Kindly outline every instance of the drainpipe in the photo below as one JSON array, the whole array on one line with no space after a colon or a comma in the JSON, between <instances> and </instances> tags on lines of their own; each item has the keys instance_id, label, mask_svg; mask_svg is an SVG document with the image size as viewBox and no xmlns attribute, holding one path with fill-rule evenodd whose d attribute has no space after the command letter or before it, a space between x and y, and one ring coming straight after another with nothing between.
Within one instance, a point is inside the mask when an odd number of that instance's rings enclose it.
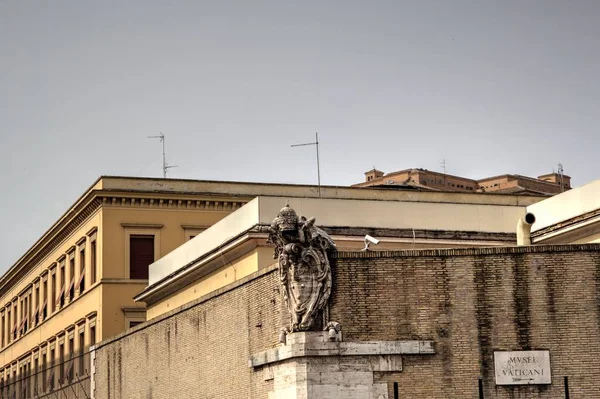
<instances>
[{"instance_id":1,"label":"drainpipe","mask_svg":"<svg viewBox=\"0 0 600 399\"><path fill-rule=\"evenodd\" d=\"M530 213L526 213L526 215L518 220L516 233L517 235L517 246L524 246L531 245L531 225L535 222L535 218L534 214Z\"/></svg>"}]
</instances>

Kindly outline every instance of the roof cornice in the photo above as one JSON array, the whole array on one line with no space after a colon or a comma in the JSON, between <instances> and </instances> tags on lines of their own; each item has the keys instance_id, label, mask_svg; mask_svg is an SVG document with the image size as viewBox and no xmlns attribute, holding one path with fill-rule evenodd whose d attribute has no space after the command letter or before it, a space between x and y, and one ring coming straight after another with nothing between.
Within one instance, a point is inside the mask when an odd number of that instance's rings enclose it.
<instances>
[{"instance_id":1,"label":"roof cornice","mask_svg":"<svg viewBox=\"0 0 600 399\"><path fill-rule=\"evenodd\" d=\"M173 193L125 192L112 192L103 190L96 187L101 180L97 180L76 202L73 206L38 239L28 251L15 262L0 278L0 297L4 296L7 289L13 282L18 281L54 250L72 233L100 208L114 207L172 209L201 209L205 211L224 212L232 212L244 205L248 200L244 197L226 199L226 195L203 196L198 194L190 195Z\"/></svg>"},{"instance_id":2,"label":"roof cornice","mask_svg":"<svg viewBox=\"0 0 600 399\"><path fill-rule=\"evenodd\" d=\"M8 269L0 279L0 297L5 296L6 287L16 279L17 281L49 254L100 207L100 200L94 196L92 192L88 192L85 200L82 198L62 217L39 239L33 245L15 264Z\"/></svg>"}]
</instances>

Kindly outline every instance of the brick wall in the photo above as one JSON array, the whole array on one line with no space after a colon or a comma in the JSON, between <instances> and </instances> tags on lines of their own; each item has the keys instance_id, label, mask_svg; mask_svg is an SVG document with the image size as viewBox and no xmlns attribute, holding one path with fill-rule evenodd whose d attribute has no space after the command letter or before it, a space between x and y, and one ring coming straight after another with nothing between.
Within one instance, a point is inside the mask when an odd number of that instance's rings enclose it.
<instances>
[{"instance_id":1,"label":"brick wall","mask_svg":"<svg viewBox=\"0 0 600 399\"><path fill-rule=\"evenodd\" d=\"M281 303L277 287L277 275L271 269L261 273L253 280L241 280L231 287L219 291L215 294L132 329L110 340L100 343L96 352L95 397L104 399L167 398L267 398L267 391L272 388L272 381L265 381L261 373L255 373L247 366L250 353L258 352L276 345L280 327Z\"/></svg>"},{"instance_id":2,"label":"brick wall","mask_svg":"<svg viewBox=\"0 0 600 399\"><path fill-rule=\"evenodd\" d=\"M332 296L331 319L342 323L345 340L377 340L430 339L435 341L436 355L432 357L405 356L403 372L380 377L391 382L398 381L400 398L478 398L478 377L483 377L485 398L564 398L563 377L568 376L572 399L600 397L600 256L599 245L578 246L560 246L451 250L431 250L376 253L341 253L335 275L336 287ZM550 349L553 383L549 386L516 387L494 386L493 350Z\"/></svg>"},{"instance_id":3,"label":"brick wall","mask_svg":"<svg viewBox=\"0 0 600 399\"><path fill-rule=\"evenodd\" d=\"M403 372L377 374L376 379L389 382L391 396L392 382L399 382L400 398L478 398L478 378L483 377L485 398L564 398L562 377L569 376L572 398L594 398L600 390L600 278L600 245L560 246L383 252L341 253L334 265L334 282L329 317L343 325L344 341L422 339L435 341L436 355L403 357ZM241 398L266 399L273 381L264 381L263 372L253 372L247 365L249 355L276 346L280 327L288 321L278 291L277 273L271 268L100 344L96 352L96 398ZM552 363L553 385L541 387L495 387L493 371L493 350L549 349Z\"/></svg>"}]
</instances>

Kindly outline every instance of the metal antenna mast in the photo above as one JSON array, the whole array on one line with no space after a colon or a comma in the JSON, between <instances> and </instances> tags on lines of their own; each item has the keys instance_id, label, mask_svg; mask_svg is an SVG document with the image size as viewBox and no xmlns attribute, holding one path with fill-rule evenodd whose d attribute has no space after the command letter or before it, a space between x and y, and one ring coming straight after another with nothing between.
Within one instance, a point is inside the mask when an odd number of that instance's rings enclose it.
<instances>
[{"instance_id":1,"label":"metal antenna mast","mask_svg":"<svg viewBox=\"0 0 600 399\"><path fill-rule=\"evenodd\" d=\"M564 171L562 163L558 163L558 169L559 179L561 190L561 192L564 192L564 181L563 174L564 176Z\"/></svg>"},{"instance_id":2,"label":"metal antenna mast","mask_svg":"<svg viewBox=\"0 0 600 399\"><path fill-rule=\"evenodd\" d=\"M446 174L446 159L444 159L440 162L440 166L441 165L443 169L443 173Z\"/></svg>"},{"instance_id":3,"label":"metal antenna mast","mask_svg":"<svg viewBox=\"0 0 600 399\"><path fill-rule=\"evenodd\" d=\"M315 142L309 143L291 145L291 147L296 147L314 145L316 146L317 168L318 178L318 196L321 197L321 192L320 175L320 171L319 150L319 146L318 133L319 132L315 133Z\"/></svg>"},{"instance_id":4,"label":"metal antenna mast","mask_svg":"<svg viewBox=\"0 0 600 399\"><path fill-rule=\"evenodd\" d=\"M160 139L160 140L162 144L162 161L163 167L162 165L163 173L163 178L166 178L168 169L178 167L175 165L168 165L166 161L165 150L165 137L164 135L161 131L158 136L148 136L148 138Z\"/></svg>"}]
</instances>

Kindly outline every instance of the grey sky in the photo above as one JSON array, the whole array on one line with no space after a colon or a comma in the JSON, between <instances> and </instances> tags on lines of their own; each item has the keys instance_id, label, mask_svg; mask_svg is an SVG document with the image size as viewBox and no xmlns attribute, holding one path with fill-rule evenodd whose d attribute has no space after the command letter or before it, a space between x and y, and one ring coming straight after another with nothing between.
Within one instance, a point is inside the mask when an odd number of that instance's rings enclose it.
<instances>
[{"instance_id":1,"label":"grey sky","mask_svg":"<svg viewBox=\"0 0 600 399\"><path fill-rule=\"evenodd\" d=\"M504 173L517 173L535 176L549 172L561 161L576 186L598 178L598 122L600 98L600 1L525 1L300 1L15 1L0 1L0 162L2 195L0 202L2 221L0 271L12 265L96 178L102 174L161 176L160 144L145 136L166 133L168 162L179 165L171 177L202 179L316 183L316 171L313 148L292 149L288 145L313 140L315 130L321 134L322 183L345 185L363 180L363 172L373 166L387 172L414 166L440 171L440 161L446 157L449 173L475 178Z\"/></svg>"}]
</instances>

